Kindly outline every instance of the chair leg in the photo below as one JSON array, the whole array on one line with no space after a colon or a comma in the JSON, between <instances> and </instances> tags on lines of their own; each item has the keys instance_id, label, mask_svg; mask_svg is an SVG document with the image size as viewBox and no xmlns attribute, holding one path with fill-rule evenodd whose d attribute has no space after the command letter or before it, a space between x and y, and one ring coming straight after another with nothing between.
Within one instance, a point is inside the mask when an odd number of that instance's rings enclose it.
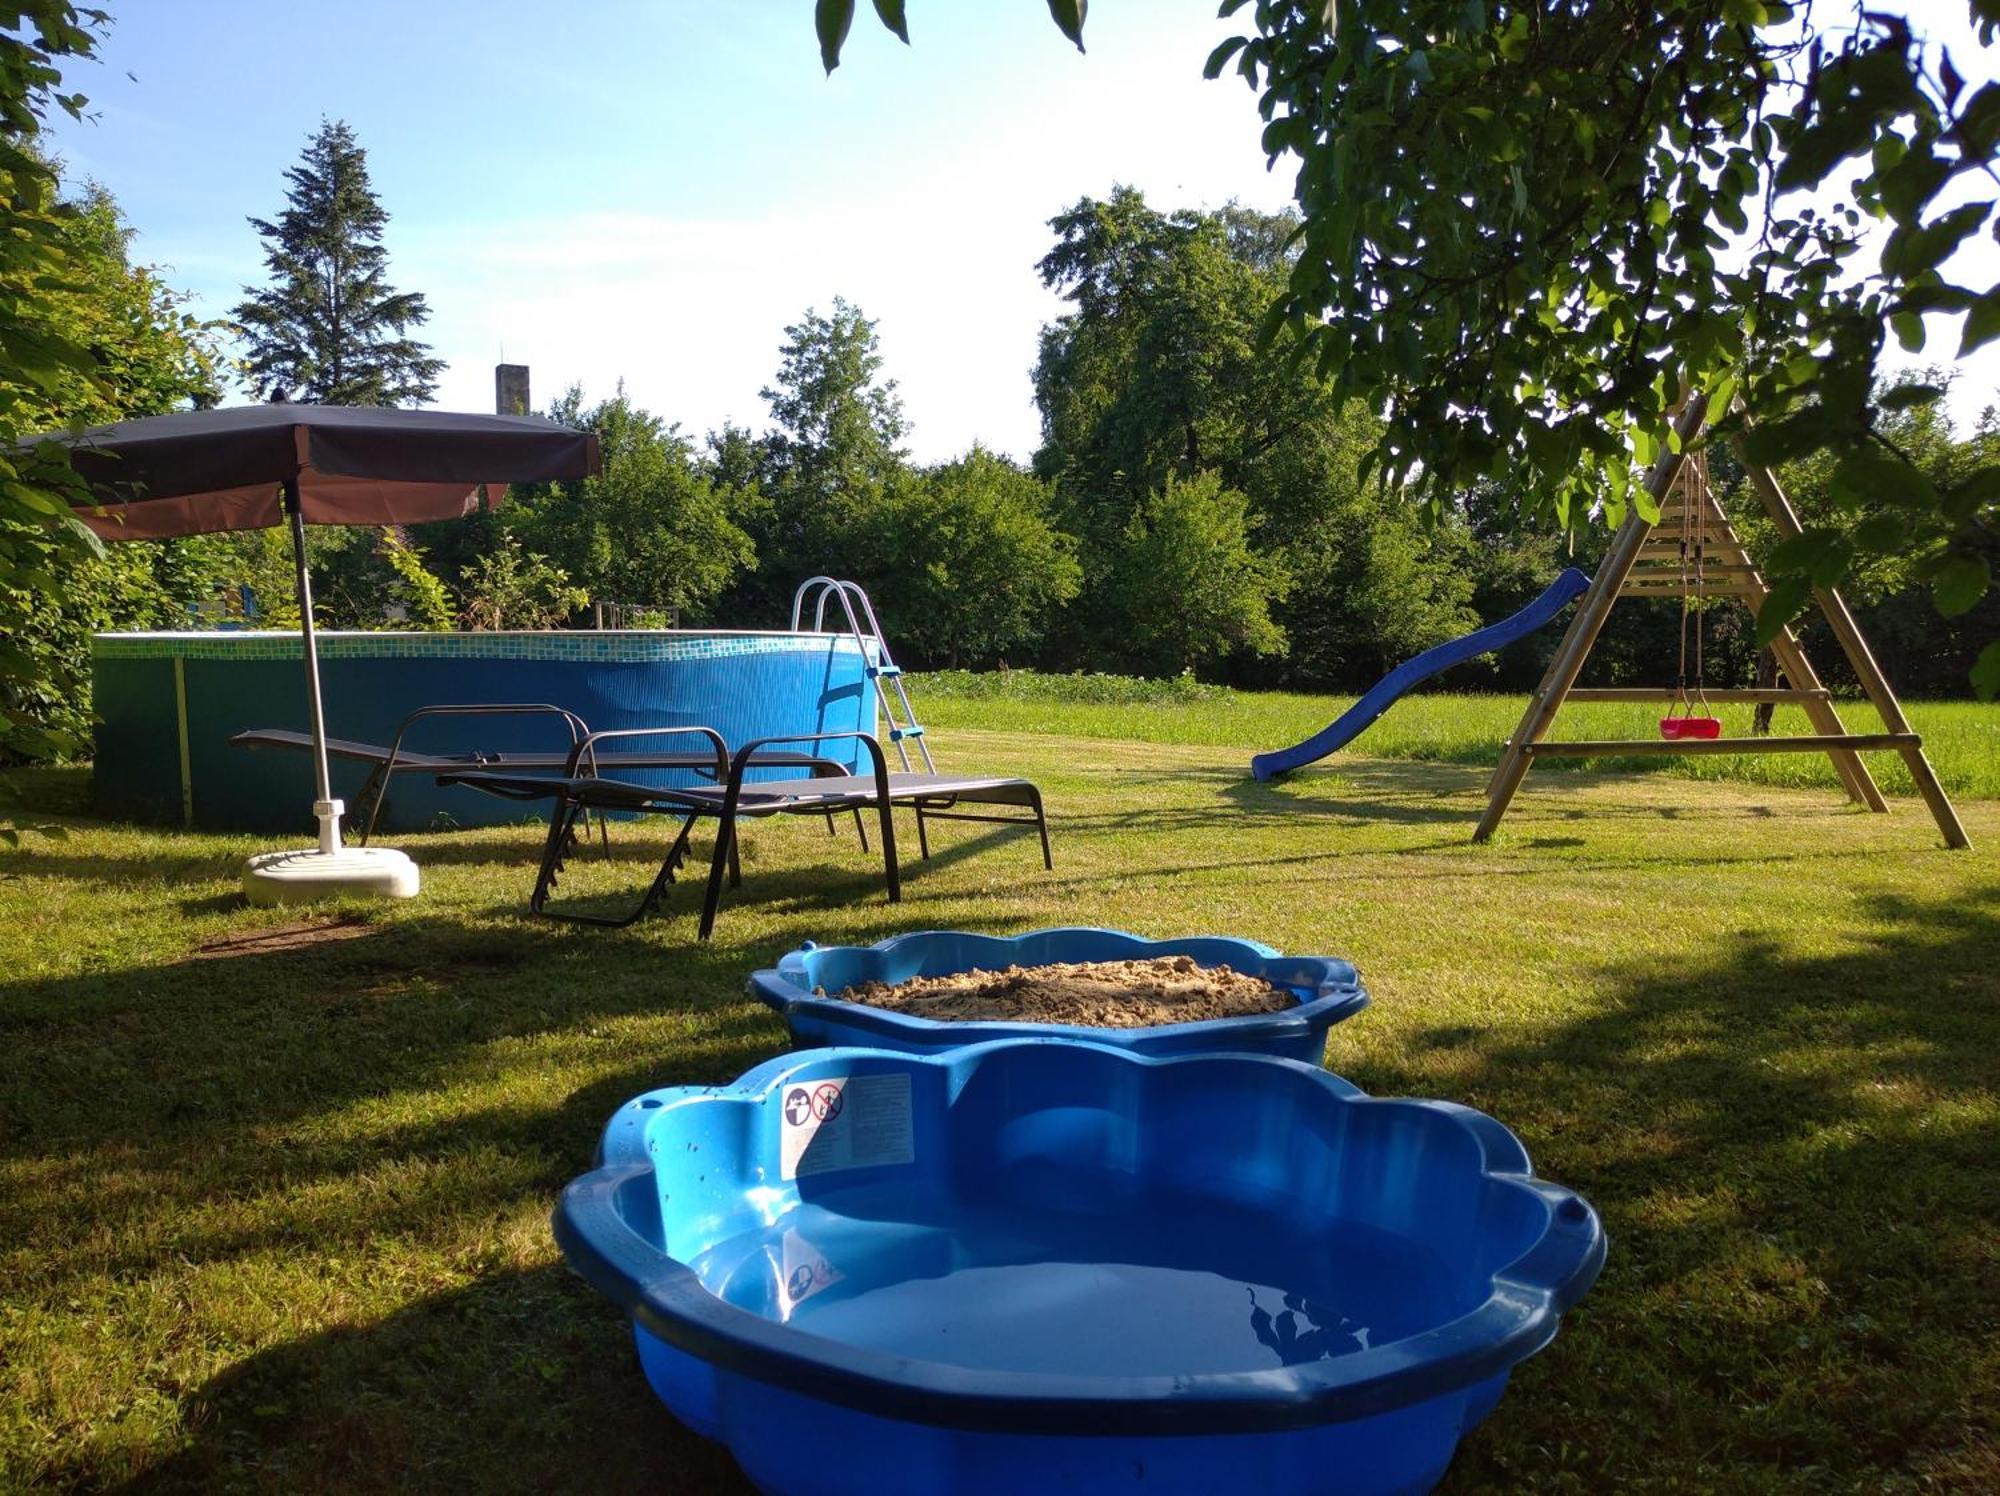
<instances>
[{"instance_id":1,"label":"chair leg","mask_svg":"<svg viewBox=\"0 0 2000 1496\"><path fill-rule=\"evenodd\" d=\"M893 903L901 901L900 872L897 859L892 808L889 800L884 796L879 801L880 828L889 901Z\"/></svg>"},{"instance_id":2,"label":"chair leg","mask_svg":"<svg viewBox=\"0 0 2000 1496\"><path fill-rule=\"evenodd\" d=\"M530 912L556 921L605 928L624 928L636 923L657 909L673 876L676 863L683 852L694 818L686 818L680 833L639 902L626 915L609 917L546 909L547 897L555 888L564 853L573 845L576 821L584 813L580 807L559 807L552 819L550 837L545 849L542 868L530 900Z\"/></svg>"},{"instance_id":3,"label":"chair leg","mask_svg":"<svg viewBox=\"0 0 2000 1496\"><path fill-rule=\"evenodd\" d=\"M1053 871L1053 866L1049 836L1043 804L1038 788L1030 786L1029 791L1031 798L1046 870Z\"/></svg>"},{"instance_id":4,"label":"chair leg","mask_svg":"<svg viewBox=\"0 0 2000 1496\"><path fill-rule=\"evenodd\" d=\"M665 863L670 875L677 871L685 860L691 833L696 817L690 814L683 819L679 832L666 857Z\"/></svg>"},{"instance_id":5,"label":"chair leg","mask_svg":"<svg viewBox=\"0 0 2000 1496\"><path fill-rule=\"evenodd\" d=\"M721 895L725 868L733 859L734 815L726 814L718 819L715 848L712 857L697 937L705 941L711 937Z\"/></svg>"},{"instance_id":6,"label":"chair leg","mask_svg":"<svg viewBox=\"0 0 2000 1496\"><path fill-rule=\"evenodd\" d=\"M529 904L532 913L542 914L547 897L555 888L560 870L574 834L574 824L580 808L560 798L552 808L550 824Z\"/></svg>"},{"instance_id":7,"label":"chair leg","mask_svg":"<svg viewBox=\"0 0 2000 1496\"><path fill-rule=\"evenodd\" d=\"M852 808L852 813L861 848L865 853L871 850L864 820L860 807L856 806Z\"/></svg>"},{"instance_id":8,"label":"chair leg","mask_svg":"<svg viewBox=\"0 0 2000 1496\"><path fill-rule=\"evenodd\" d=\"M921 801L913 804L919 843L921 860L928 860L930 856L928 846L925 814Z\"/></svg>"},{"instance_id":9,"label":"chair leg","mask_svg":"<svg viewBox=\"0 0 2000 1496\"><path fill-rule=\"evenodd\" d=\"M361 846L368 846L386 797L388 784L385 764L379 763L374 766L356 797L357 812L362 804L366 804L367 812L358 841Z\"/></svg>"}]
</instances>

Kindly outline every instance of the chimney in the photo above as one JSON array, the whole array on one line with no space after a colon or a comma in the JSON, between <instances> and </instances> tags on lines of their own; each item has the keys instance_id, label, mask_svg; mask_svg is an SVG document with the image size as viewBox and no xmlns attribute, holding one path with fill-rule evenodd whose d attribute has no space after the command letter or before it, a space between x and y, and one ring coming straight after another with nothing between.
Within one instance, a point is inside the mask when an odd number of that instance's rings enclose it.
<instances>
[{"instance_id":1,"label":"chimney","mask_svg":"<svg viewBox=\"0 0 2000 1496\"><path fill-rule=\"evenodd\" d=\"M531 409L529 365L501 363L495 366L495 413L506 415L527 415Z\"/></svg>"}]
</instances>

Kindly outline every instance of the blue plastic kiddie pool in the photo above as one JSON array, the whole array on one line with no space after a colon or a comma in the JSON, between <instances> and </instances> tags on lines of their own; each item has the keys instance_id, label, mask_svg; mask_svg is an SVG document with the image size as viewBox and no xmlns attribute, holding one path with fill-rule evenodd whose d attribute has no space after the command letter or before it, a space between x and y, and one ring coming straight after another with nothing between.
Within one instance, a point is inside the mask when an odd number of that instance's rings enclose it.
<instances>
[{"instance_id":1,"label":"blue plastic kiddie pool","mask_svg":"<svg viewBox=\"0 0 2000 1496\"><path fill-rule=\"evenodd\" d=\"M1158 1055L1216 1052L1258 1052L1319 1064L1329 1027L1361 1010L1370 1001L1351 963L1328 957L1286 956L1261 943L1221 936L1152 940L1121 931L1081 927L1048 929L1006 938L956 931L931 931L902 935L865 947L807 945L783 955L775 968L752 973L750 993L783 1014L796 1046L859 1045L923 1054L1010 1037L1067 1037ZM1070 962L1139 960L1185 954L1204 967L1227 966L1292 992L1298 1004L1289 1010L1206 1021L1123 1029L1022 1022L939 1021L839 999L835 993L871 980L894 984L915 977Z\"/></svg>"},{"instance_id":2,"label":"blue plastic kiddie pool","mask_svg":"<svg viewBox=\"0 0 2000 1496\"><path fill-rule=\"evenodd\" d=\"M1577 1195L1533 1177L1524 1149L1499 1122L1447 1102L1372 1099L1315 1066L1247 1054L1156 1058L1095 1044L1002 1040L934 1056L842 1048L784 1056L753 1069L732 1087L654 1090L619 1109L603 1137L600 1167L567 1187L554 1231L572 1266L634 1318L641 1364L655 1391L683 1424L724 1442L760 1489L800 1496L1052 1492L1420 1492L1437 1481L1463 1432L1491 1411L1513 1366L1551 1341L1560 1316L1594 1280L1606 1248L1596 1215Z\"/></svg>"}]
</instances>

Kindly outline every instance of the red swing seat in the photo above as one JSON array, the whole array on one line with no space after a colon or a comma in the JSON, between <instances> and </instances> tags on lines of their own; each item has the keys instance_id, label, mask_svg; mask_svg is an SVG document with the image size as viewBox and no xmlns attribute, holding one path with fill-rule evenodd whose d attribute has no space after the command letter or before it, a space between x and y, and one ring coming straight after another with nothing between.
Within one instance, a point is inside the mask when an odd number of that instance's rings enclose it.
<instances>
[{"instance_id":1,"label":"red swing seat","mask_svg":"<svg viewBox=\"0 0 2000 1496\"><path fill-rule=\"evenodd\" d=\"M1722 732L1721 719L1711 716L1670 716L1659 719L1659 731L1661 738L1669 740L1696 739L1712 740L1719 738Z\"/></svg>"}]
</instances>

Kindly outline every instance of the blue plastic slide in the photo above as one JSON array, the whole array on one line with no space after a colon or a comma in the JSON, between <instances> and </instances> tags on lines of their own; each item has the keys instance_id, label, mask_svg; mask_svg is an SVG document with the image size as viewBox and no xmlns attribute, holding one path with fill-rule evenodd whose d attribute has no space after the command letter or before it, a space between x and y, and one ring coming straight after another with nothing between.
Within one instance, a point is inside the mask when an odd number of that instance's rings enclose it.
<instances>
[{"instance_id":1,"label":"blue plastic slide","mask_svg":"<svg viewBox=\"0 0 2000 1496\"><path fill-rule=\"evenodd\" d=\"M1340 749L1380 718L1395 701L1418 684L1441 671L1512 643L1545 625L1588 588L1591 578L1577 568L1566 568L1535 601L1508 618L1428 650L1391 671L1327 728L1291 748L1254 756L1250 767L1259 782L1304 766Z\"/></svg>"}]
</instances>

